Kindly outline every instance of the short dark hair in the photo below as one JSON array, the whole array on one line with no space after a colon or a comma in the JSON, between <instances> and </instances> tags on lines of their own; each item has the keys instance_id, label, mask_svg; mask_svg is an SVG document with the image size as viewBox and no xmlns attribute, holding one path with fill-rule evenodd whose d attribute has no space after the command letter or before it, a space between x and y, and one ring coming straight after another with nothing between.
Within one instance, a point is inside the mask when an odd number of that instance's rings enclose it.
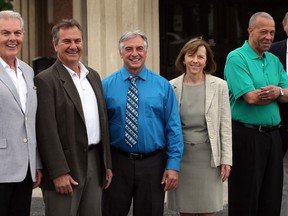
<instances>
[{"instance_id":1,"label":"short dark hair","mask_svg":"<svg viewBox=\"0 0 288 216\"><path fill-rule=\"evenodd\" d=\"M77 27L80 31L82 34L82 29L79 23L79 22L74 19L63 19L62 21L57 24L53 26L51 33L53 42L57 44L59 40L59 33L60 29L66 29L74 27Z\"/></svg>"},{"instance_id":2,"label":"short dark hair","mask_svg":"<svg viewBox=\"0 0 288 216\"><path fill-rule=\"evenodd\" d=\"M206 67L204 68L204 72L207 74L211 74L215 72L217 68L217 67L216 63L214 59L214 55L212 49L211 49L209 44L204 40L203 41L202 37L198 37L190 40L183 46L178 55L175 64L177 69L181 71L182 73L186 73L186 68L183 62L184 62L184 58L187 52L188 53L195 54L200 46L204 46L206 50L206 59L207 57Z\"/></svg>"}]
</instances>

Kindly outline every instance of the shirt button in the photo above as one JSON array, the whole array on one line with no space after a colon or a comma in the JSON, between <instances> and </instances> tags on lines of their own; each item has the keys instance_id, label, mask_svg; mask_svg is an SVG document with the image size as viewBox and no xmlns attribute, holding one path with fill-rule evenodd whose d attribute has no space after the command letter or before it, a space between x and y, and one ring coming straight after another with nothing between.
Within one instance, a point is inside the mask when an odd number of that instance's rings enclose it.
<instances>
[{"instance_id":1,"label":"shirt button","mask_svg":"<svg viewBox=\"0 0 288 216\"><path fill-rule=\"evenodd\" d=\"M25 137L23 140L24 143L27 143L28 141L27 137L26 139Z\"/></svg>"}]
</instances>

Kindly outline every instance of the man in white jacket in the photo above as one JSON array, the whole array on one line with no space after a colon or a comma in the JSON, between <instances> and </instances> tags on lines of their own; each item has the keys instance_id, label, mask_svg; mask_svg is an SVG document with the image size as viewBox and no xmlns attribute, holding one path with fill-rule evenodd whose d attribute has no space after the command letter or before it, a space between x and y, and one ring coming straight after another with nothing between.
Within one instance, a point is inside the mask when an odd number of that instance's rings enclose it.
<instances>
[{"instance_id":1,"label":"man in white jacket","mask_svg":"<svg viewBox=\"0 0 288 216\"><path fill-rule=\"evenodd\" d=\"M17 54L21 51L24 34L23 21L19 13L11 11L1 11L0 14L0 104L0 197L0 216L29 216L32 192L32 188L40 185L42 174L40 170L41 165L36 146L35 123L36 110L37 104L36 89L33 82L34 73L31 67L17 58Z\"/></svg>"}]
</instances>

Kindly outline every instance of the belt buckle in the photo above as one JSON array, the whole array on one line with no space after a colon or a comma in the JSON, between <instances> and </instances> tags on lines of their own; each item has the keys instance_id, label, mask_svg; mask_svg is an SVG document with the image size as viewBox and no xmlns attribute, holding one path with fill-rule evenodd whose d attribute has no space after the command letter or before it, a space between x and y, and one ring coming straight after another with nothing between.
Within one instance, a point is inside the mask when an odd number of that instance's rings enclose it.
<instances>
[{"instance_id":1,"label":"belt buckle","mask_svg":"<svg viewBox=\"0 0 288 216\"><path fill-rule=\"evenodd\" d=\"M260 125L258 129L260 133L261 132L264 133L269 132L269 127L264 127Z\"/></svg>"},{"instance_id":2,"label":"belt buckle","mask_svg":"<svg viewBox=\"0 0 288 216\"><path fill-rule=\"evenodd\" d=\"M143 159L143 158L142 154L134 153L130 153L130 157L129 155L130 159L135 160L139 160Z\"/></svg>"}]
</instances>

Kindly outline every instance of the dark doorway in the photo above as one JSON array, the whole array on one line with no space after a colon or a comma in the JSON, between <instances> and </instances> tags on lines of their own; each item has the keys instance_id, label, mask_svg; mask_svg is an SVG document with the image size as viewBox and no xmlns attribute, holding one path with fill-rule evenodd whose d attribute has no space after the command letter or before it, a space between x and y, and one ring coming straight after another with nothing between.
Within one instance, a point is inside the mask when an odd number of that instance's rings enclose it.
<instances>
[{"instance_id":1,"label":"dark doorway","mask_svg":"<svg viewBox=\"0 0 288 216\"><path fill-rule=\"evenodd\" d=\"M177 56L182 46L191 38L201 36L210 43L213 49L218 68L215 75L223 78L223 72L227 54L234 49L241 46L248 38L247 29L250 16L257 11L265 11L272 15L276 24L276 33L274 42L286 38L282 26L282 20L285 14L288 10L287 3L279 0L236 0L232 1L216 0L218 1L210 0L159 0L160 28L160 74L169 80L181 74L175 70L174 63Z\"/></svg>"}]
</instances>

